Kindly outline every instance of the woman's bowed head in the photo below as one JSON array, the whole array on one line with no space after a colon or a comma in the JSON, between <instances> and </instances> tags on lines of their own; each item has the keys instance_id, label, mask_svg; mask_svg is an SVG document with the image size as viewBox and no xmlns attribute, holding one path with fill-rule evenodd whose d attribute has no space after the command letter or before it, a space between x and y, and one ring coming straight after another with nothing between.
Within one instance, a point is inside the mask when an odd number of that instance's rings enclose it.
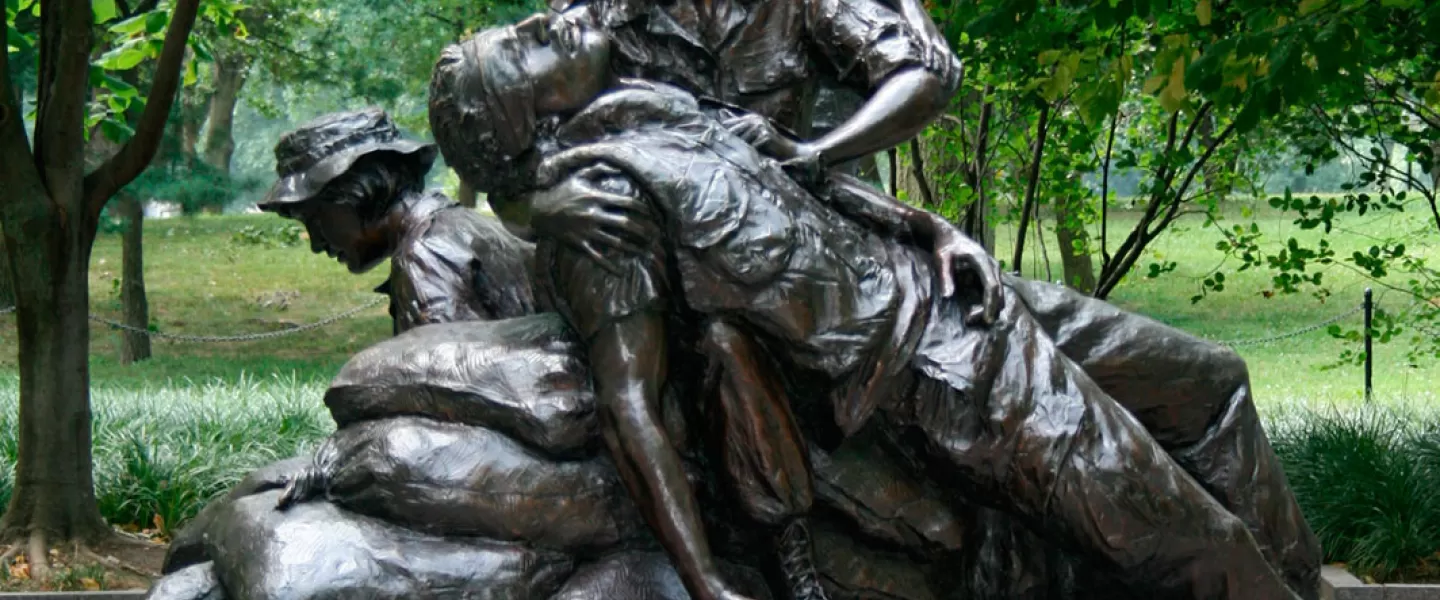
<instances>
[{"instance_id":1,"label":"woman's bowed head","mask_svg":"<svg viewBox=\"0 0 1440 600\"><path fill-rule=\"evenodd\" d=\"M602 93L610 82L610 37L580 22L541 14L509 27L492 28L445 49L435 68L430 89L429 114L432 130L448 165L452 166L463 179L485 193L507 195L533 188L535 131L546 117L564 115L580 109Z\"/></svg>"},{"instance_id":2,"label":"woman's bowed head","mask_svg":"<svg viewBox=\"0 0 1440 600\"><path fill-rule=\"evenodd\" d=\"M395 206L423 189L425 176L431 168L437 153L436 146L404 139L390 117L378 108L326 115L283 136L275 148L279 180L257 207L304 223L313 252L331 255L357 275L370 270L392 255L399 226Z\"/></svg>"}]
</instances>

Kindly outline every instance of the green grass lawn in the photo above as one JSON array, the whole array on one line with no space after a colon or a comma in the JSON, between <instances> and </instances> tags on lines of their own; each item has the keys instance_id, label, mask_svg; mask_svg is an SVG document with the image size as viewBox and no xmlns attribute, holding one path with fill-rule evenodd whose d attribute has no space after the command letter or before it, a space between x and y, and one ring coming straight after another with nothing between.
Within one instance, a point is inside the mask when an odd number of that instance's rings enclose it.
<instances>
[{"instance_id":1,"label":"green grass lawn","mask_svg":"<svg viewBox=\"0 0 1440 600\"><path fill-rule=\"evenodd\" d=\"M163 332L196 335L227 335L268 331L309 323L373 300L372 288L384 279L388 265L357 277L326 256L312 254L303 240L289 247L260 242L283 239L277 231L290 223L270 215L200 217L150 221L146 228L146 277L153 322ZM1188 299L1199 291L1200 280L1224 262L1214 246L1220 236L1194 216L1157 241L1139 269L1161 259L1179 262L1179 268L1154 280L1132 275L1111 298L1117 304L1202 336L1219 340L1249 339L1287 332L1325 319L1358 304L1367 282L1345 267L1333 266L1325 274L1336 295L1323 304L1307 294L1265 298L1258 292L1268 288L1268 272L1228 273L1227 290L1193 305ZM96 385L189 385L217 380L235 381L243 376L297 376L304 380L328 380L349 355L388 336L389 326L383 305L317 330L265 341L238 343L199 343L156 340L153 359L131 367L118 364L118 333L100 324L93 327L92 376ZM1273 344L1238 348L1250 364L1261 402L1277 398L1355 400L1362 394L1362 373L1359 367L1321 370L1353 345L1327 336L1323 331ZM1376 347L1375 388L1379 397L1428 397L1431 381L1440 381L1440 366L1433 362L1409 365L1399 344ZM120 236L112 233L99 237L92 262L92 312L110 319L119 319ZM1369 217L1331 235L1331 243L1343 251L1369 238L1428 226L1421 213ZM1256 217L1269 244L1281 244L1290 236L1314 239L1319 232L1299 232L1288 217L1265 208ZM0 316L0 348L15 348L14 316ZM1134 215L1112 216L1111 243L1123 236ZM1014 226L1001 226L999 256L1010 258ZM1054 279L1061 276L1052 230L1044 232ZM0 352L0 376L15 373L15 354ZM1023 271L1029 277L1047 277L1042 264L1027 257ZM1380 305L1393 308L1400 296L1375 285ZM1026 256L1038 258L1033 235ZM1433 258L1438 254L1433 245L1419 249ZM1346 322L1358 328L1359 314Z\"/></svg>"},{"instance_id":2,"label":"green grass lawn","mask_svg":"<svg viewBox=\"0 0 1440 600\"><path fill-rule=\"evenodd\" d=\"M1365 278L1344 265L1325 267L1323 278L1334 294L1323 303L1307 292L1267 298L1260 292L1272 289L1270 271L1235 272L1239 261L1227 261L1214 245L1223 238L1213 227L1205 228L1202 216L1182 220L1174 229L1157 239L1133 272L1110 297L1111 302L1206 338L1223 341L1247 340L1291 332L1329 318L1361 304L1365 287L1373 287L1377 306L1396 311L1412 306L1413 300ZM1260 403L1276 399L1351 401L1363 398L1363 369L1357 365L1325 370L1346 350L1362 351L1361 345L1332 338L1322 330L1271 344L1236 347L1249 364ZM1345 223L1350 229L1336 229L1328 238L1340 257L1367 247L1384 236L1426 230L1427 244L1406 243L1409 249L1440 263L1440 240L1427 216L1419 211L1368 216ZM1374 389L1377 399L1433 399L1434 382L1440 382L1440 360L1409 364L1403 342L1375 346ZM1250 218L1243 217L1238 205L1219 226L1258 222L1268 247L1278 247L1293 236L1305 243L1319 241L1319 230L1303 231L1293 224L1294 214L1282 214L1261 204ZM1034 233L1028 234L1023 270L1026 277L1060 279L1062 271L1052 230L1043 232L1052 268L1047 272L1036 250ZM1194 304L1190 299L1201 291L1201 282L1216 269L1226 270L1226 289ZM1123 213L1117 218L1113 214L1108 236L1113 251L1136 220L1136 215ZM1014 225L999 227L997 255L1008 262L1013 254ZM1150 262L1178 262L1177 269L1151 280L1144 275ZM1364 318L1357 313L1341 324L1358 331ZM1403 280L1387 282L1399 286Z\"/></svg>"},{"instance_id":3,"label":"green grass lawn","mask_svg":"<svg viewBox=\"0 0 1440 600\"><path fill-rule=\"evenodd\" d=\"M296 324L308 324L374 300L371 290L388 276L388 265L357 277L329 257L311 253L307 243L287 247L235 240L250 227L269 235L249 237L271 242L281 238L273 232L291 223L270 215L244 215L155 220L145 224L145 275L153 326L166 333L217 336L272 331ZM390 335L389 319L383 305L318 330L263 341L239 343L197 343L154 340L154 359L130 366L119 365L119 333L98 323L92 327L92 380L96 385L119 384L127 387L219 380L235 381L243 375L299 375L302 379L330 378L348 356ZM103 234L96 243L91 272L92 313L118 322L121 312L118 285L121 269L120 234ZM0 348L15 348L14 315L0 317ZM12 351L0 354L0 373L15 373L16 357Z\"/></svg>"}]
</instances>

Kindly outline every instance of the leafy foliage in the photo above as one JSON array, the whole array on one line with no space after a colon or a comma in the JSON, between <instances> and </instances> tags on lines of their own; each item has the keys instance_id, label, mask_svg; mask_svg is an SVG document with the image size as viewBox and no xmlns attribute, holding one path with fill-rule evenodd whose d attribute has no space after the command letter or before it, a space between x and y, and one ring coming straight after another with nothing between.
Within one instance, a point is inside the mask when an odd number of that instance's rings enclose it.
<instances>
[{"instance_id":1,"label":"leafy foliage","mask_svg":"<svg viewBox=\"0 0 1440 600\"><path fill-rule=\"evenodd\" d=\"M1302 409L1270 428L1274 447L1286 470L1286 476L1309 522L1318 535L1328 561L1346 563L1357 573L1390 582L1411 574L1436 575L1422 572L1440 549L1440 453L1440 434L1433 409L1412 409L1369 404L1364 408L1345 411Z\"/></svg>"}]
</instances>

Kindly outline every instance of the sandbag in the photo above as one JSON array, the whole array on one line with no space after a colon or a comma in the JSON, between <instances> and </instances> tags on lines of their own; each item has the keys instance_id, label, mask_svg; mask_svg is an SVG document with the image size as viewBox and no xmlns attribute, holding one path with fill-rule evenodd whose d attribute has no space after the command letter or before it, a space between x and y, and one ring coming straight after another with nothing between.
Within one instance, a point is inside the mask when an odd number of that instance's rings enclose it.
<instances>
[{"instance_id":1,"label":"sandbag","mask_svg":"<svg viewBox=\"0 0 1440 600\"><path fill-rule=\"evenodd\" d=\"M580 567L550 600L691 600L673 564L665 554L658 552L618 552ZM721 562L721 572L727 583L738 592L754 600L770 600L772 596L762 576L753 569Z\"/></svg>"},{"instance_id":2,"label":"sandbag","mask_svg":"<svg viewBox=\"0 0 1440 600\"><path fill-rule=\"evenodd\" d=\"M323 398L340 429L360 421L405 415L490 427L555 456L577 456L598 441L593 397L582 347L558 314L547 313L498 321L434 324L418 327L366 349L348 360Z\"/></svg>"},{"instance_id":3,"label":"sandbag","mask_svg":"<svg viewBox=\"0 0 1440 600\"><path fill-rule=\"evenodd\" d=\"M349 510L434 534L478 536L503 541L523 541L539 547L572 550L606 548L647 531L638 510L627 495L611 462L599 457L578 461L556 461L531 450L504 435L489 429L414 417L361 422L335 432L318 450L312 472L301 478L318 481L318 489L300 496L324 494L329 500Z\"/></svg>"},{"instance_id":4,"label":"sandbag","mask_svg":"<svg viewBox=\"0 0 1440 600\"><path fill-rule=\"evenodd\" d=\"M300 456L277 461L251 472L226 494L209 502L204 509L177 531L173 536L162 565L161 574L168 574L212 560L205 551L204 537L221 507L239 498L285 486L289 477L309 466L312 462L312 456Z\"/></svg>"},{"instance_id":5,"label":"sandbag","mask_svg":"<svg viewBox=\"0 0 1440 600\"><path fill-rule=\"evenodd\" d=\"M574 568L569 556L498 542L437 538L347 511L326 502L303 503L283 512L274 508L280 492L272 491L237 499L218 513L206 546L215 558L215 573L230 596L247 600L397 600L419 598L438 600L527 600L551 595Z\"/></svg>"},{"instance_id":6,"label":"sandbag","mask_svg":"<svg viewBox=\"0 0 1440 600\"><path fill-rule=\"evenodd\" d=\"M966 531L963 523L946 503L941 492L934 486L910 476L872 433L866 431L847 439L830 454L812 445L809 450L814 473L817 498L824 504L842 513L866 535L922 552L959 550L964 544Z\"/></svg>"},{"instance_id":7,"label":"sandbag","mask_svg":"<svg viewBox=\"0 0 1440 600\"><path fill-rule=\"evenodd\" d=\"M214 571L214 564L209 561L184 568L164 576L154 582L144 598L148 600L227 600L224 592Z\"/></svg>"}]
</instances>

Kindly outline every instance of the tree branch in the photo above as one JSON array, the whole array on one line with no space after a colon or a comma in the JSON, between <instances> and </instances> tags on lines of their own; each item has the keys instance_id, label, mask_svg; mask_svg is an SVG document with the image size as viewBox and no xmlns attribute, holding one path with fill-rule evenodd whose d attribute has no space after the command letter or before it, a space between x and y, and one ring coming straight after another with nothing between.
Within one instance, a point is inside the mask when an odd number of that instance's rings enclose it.
<instances>
[{"instance_id":1,"label":"tree branch","mask_svg":"<svg viewBox=\"0 0 1440 600\"><path fill-rule=\"evenodd\" d=\"M1184 196L1198 172L1212 156L1216 149L1233 133L1236 123L1232 120L1220 134L1214 138L1201 155L1192 165L1181 184L1176 190L1175 198L1167 214L1153 233L1147 232L1148 239L1153 241L1160 233L1174 221L1184 200Z\"/></svg>"},{"instance_id":2,"label":"tree branch","mask_svg":"<svg viewBox=\"0 0 1440 600\"><path fill-rule=\"evenodd\" d=\"M8 208L28 200L11 187L14 182L26 179L37 182L40 176L34 171L35 161L30 149L23 123L22 99L17 98L10 76L7 53L0 53L0 155L6 157L0 163L0 181L6 181L6 193L0 195L0 221L11 222L15 216ZM8 47L8 27L0 30L0 47ZM0 243L0 254L4 254L4 246ZM0 240L5 236L0 233Z\"/></svg>"},{"instance_id":3,"label":"tree branch","mask_svg":"<svg viewBox=\"0 0 1440 600\"><path fill-rule=\"evenodd\" d=\"M1109 184L1113 155L1113 147L1118 125L1123 113L1117 109L1109 129L1103 164L1102 176L1101 205L1101 248L1102 268L1112 260L1108 250L1107 236L1108 230L1108 200Z\"/></svg>"},{"instance_id":4,"label":"tree branch","mask_svg":"<svg viewBox=\"0 0 1440 600\"><path fill-rule=\"evenodd\" d=\"M92 35L93 14L90 0L41 0L40 55L37 92L34 158L52 199L68 194L56 194L59 187L69 185L78 174L69 172L72 165L83 165L84 126Z\"/></svg>"},{"instance_id":5,"label":"tree branch","mask_svg":"<svg viewBox=\"0 0 1440 600\"><path fill-rule=\"evenodd\" d=\"M934 205L934 198L929 185L925 174L923 154L918 137L911 139L910 146L912 165L912 173L916 181L916 185L921 193L923 205L926 209L933 209Z\"/></svg>"},{"instance_id":6,"label":"tree branch","mask_svg":"<svg viewBox=\"0 0 1440 600\"><path fill-rule=\"evenodd\" d=\"M159 146L180 81L180 72L188 38L195 22L199 0L178 0L172 15L159 60L155 69L152 86L135 134L118 152L94 172L85 177L85 198L90 217L97 218L106 203L116 192L135 178L148 166Z\"/></svg>"},{"instance_id":7,"label":"tree branch","mask_svg":"<svg viewBox=\"0 0 1440 600\"><path fill-rule=\"evenodd\" d=\"M1012 266L1015 274L1019 275L1021 271L1021 262L1023 258L1026 231L1035 209L1035 198L1041 171L1045 143L1048 136L1048 126L1051 104L1047 101L1041 109L1038 119L1036 137L1031 165L1031 174L1028 181L1021 211L1021 218L1016 235Z\"/></svg>"}]
</instances>

